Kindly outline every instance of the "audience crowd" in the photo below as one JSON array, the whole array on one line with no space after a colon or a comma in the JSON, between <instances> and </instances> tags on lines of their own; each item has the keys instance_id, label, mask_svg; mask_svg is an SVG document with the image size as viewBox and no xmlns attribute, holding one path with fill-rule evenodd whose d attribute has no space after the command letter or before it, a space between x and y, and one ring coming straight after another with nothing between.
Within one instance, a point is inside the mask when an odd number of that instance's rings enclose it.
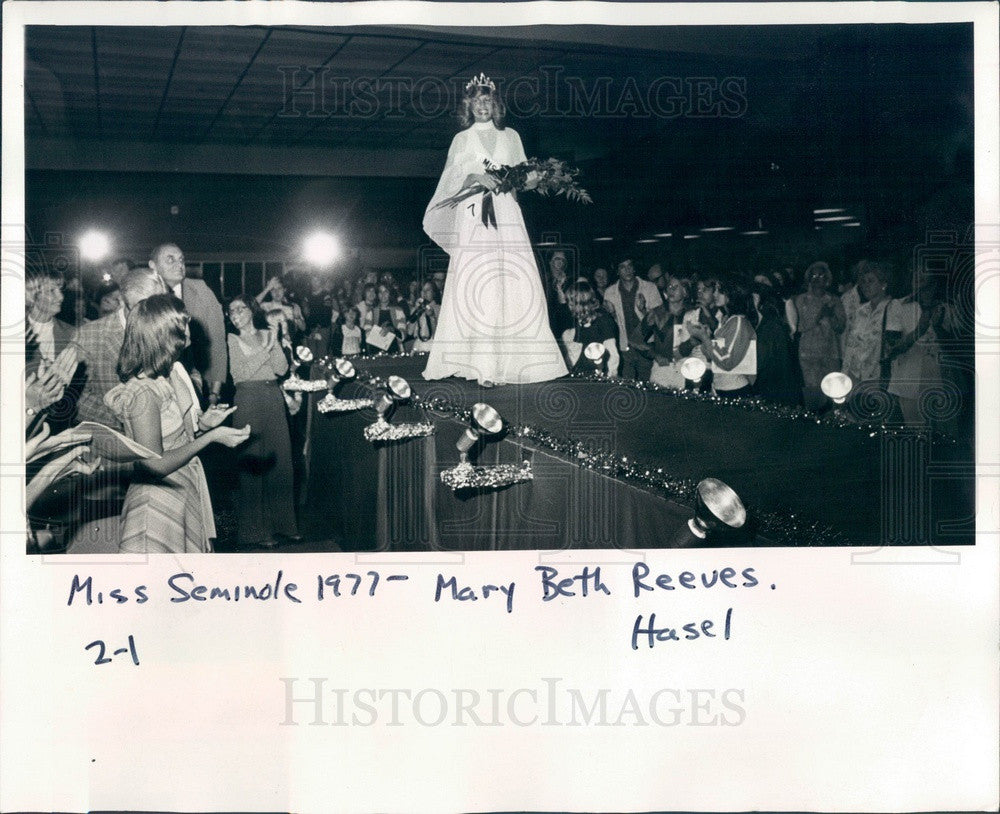
<instances>
[{"instance_id":1,"label":"audience crowd","mask_svg":"<svg viewBox=\"0 0 1000 814\"><path fill-rule=\"evenodd\" d=\"M29 270L26 286L26 350L27 494L31 551L211 551L216 534L211 494L199 455L211 456L210 445L231 449L236 471L235 540L240 549L267 548L299 539L296 512L306 433L301 394L284 392L280 384L290 374L308 375L298 348L308 347L313 357L424 352L433 344L445 274L398 282L393 272L365 269L351 279L315 273L271 277L257 296L241 294L223 305L206 282L187 274L181 247L166 243L154 249L147 266L116 260L86 303L78 285L70 303L61 274L50 269ZM673 390L695 389L729 398L757 397L818 412L836 409L820 385L828 374L842 370L853 382L852 396L840 410L857 420L928 426L957 436L962 410L929 412L926 405L949 394L962 399L972 388L957 351L967 339L940 279L912 274L908 291L892 291L899 280L888 262L860 260L839 278L826 262L756 274L683 273L655 264L642 274L632 256L588 273L570 267L566 253L557 249L541 261L550 320L572 372L645 381ZM108 439L104 426L123 434L132 447Z\"/></svg>"}]
</instances>

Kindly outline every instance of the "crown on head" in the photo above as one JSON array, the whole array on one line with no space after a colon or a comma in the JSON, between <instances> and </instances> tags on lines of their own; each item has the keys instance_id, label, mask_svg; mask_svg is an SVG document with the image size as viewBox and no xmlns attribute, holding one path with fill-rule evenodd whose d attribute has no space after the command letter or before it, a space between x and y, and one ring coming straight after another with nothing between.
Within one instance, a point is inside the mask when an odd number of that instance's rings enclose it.
<instances>
[{"instance_id":1,"label":"crown on head","mask_svg":"<svg viewBox=\"0 0 1000 814\"><path fill-rule=\"evenodd\" d=\"M493 81L482 72L477 77L473 77L467 84L464 91L468 92L476 88L487 88L491 93L496 91L496 87Z\"/></svg>"}]
</instances>

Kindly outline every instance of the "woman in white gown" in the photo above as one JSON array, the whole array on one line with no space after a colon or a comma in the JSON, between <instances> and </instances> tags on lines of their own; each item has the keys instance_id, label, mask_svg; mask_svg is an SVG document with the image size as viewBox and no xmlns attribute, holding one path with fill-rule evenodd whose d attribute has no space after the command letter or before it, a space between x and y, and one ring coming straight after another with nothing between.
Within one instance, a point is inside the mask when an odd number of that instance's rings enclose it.
<instances>
[{"instance_id":1,"label":"woman in white gown","mask_svg":"<svg viewBox=\"0 0 1000 814\"><path fill-rule=\"evenodd\" d=\"M424 215L423 229L451 258L437 326L424 375L427 380L456 376L478 381L482 385L540 382L566 375L567 369L549 324L545 295L520 208L513 194L476 194L453 207L436 205L476 183L493 190L496 181L485 172L487 161L494 165L514 165L527 160L519 136L513 129L499 126L504 112L493 83L482 75L467 85L459 119L467 126L454 137L438 187ZM483 208L484 198L491 197L495 218L484 217Z\"/></svg>"}]
</instances>

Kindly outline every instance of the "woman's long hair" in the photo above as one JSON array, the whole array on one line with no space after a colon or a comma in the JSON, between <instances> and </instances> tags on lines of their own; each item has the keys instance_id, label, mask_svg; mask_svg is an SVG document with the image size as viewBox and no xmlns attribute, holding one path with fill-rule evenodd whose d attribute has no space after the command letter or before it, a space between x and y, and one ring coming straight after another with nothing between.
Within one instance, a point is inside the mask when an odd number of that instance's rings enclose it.
<instances>
[{"instance_id":1,"label":"woman's long hair","mask_svg":"<svg viewBox=\"0 0 1000 814\"><path fill-rule=\"evenodd\" d=\"M169 374L173 365L179 358L188 341L187 327L190 320L181 301L171 293L153 295L137 304L128 315L122 347L117 361L117 373L123 383L142 373L149 378L165 377Z\"/></svg>"},{"instance_id":2,"label":"woman's long hair","mask_svg":"<svg viewBox=\"0 0 1000 814\"><path fill-rule=\"evenodd\" d=\"M740 315L749 319L754 310L752 297L749 289L742 281L734 279L722 280L719 291L727 296L727 303L724 310L728 316Z\"/></svg>"},{"instance_id":3,"label":"woman's long hair","mask_svg":"<svg viewBox=\"0 0 1000 814\"><path fill-rule=\"evenodd\" d=\"M485 96L491 100L493 107L492 122L499 129L503 129L506 112L505 106L495 91L491 91L485 86L474 86L464 93L459 105L457 116L462 128L470 127L474 121L474 117L472 113L472 104L477 98Z\"/></svg>"},{"instance_id":4,"label":"woman's long hair","mask_svg":"<svg viewBox=\"0 0 1000 814\"><path fill-rule=\"evenodd\" d=\"M572 309L575 323L582 324L592 320L598 312L600 306L593 288L586 279L580 279L565 286L564 291L567 301Z\"/></svg>"}]
</instances>

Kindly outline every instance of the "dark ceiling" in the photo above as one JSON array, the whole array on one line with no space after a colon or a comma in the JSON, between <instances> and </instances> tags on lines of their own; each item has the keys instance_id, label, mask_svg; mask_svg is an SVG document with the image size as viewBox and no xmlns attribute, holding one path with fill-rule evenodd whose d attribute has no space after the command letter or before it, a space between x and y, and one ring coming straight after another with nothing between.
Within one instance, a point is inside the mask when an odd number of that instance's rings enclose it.
<instances>
[{"instance_id":1,"label":"dark ceiling","mask_svg":"<svg viewBox=\"0 0 1000 814\"><path fill-rule=\"evenodd\" d=\"M453 115L458 91L469 76L484 70L498 81L529 155L566 157L582 167L596 204L573 212L541 209L544 223L578 239L604 232L635 237L661 230L696 228L720 223L811 226L812 207L848 204L866 219L866 234L894 229L954 184L971 181L973 59L971 25L894 25L663 27L537 26L522 28L371 27L356 29L285 27L29 27L25 95L29 214L43 230L60 210L52 198L82 180L123 190L177 197L177 186L162 179L183 174L188 192L215 175L282 176L279 208L296 175L314 188L327 182L356 199L355 212L378 210L353 228L395 245L415 245L422 209L456 127ZM366 186L377 190L377 207L364 200ZM254 214L237 208L235 218L253 221Z\"/></svg>"},{"instance_id":2,"label":"dark ceiling","mask_svg":"<svg viewBox=\"0 0 1000 814\"><path fill-rule=\"evenodd\" d=\"M347 145L384 149L439 148L452 134L453 90L482 69L513 88L507 99L513 111L527 111L539 102L540 86L577 82L588 92L608 78L610 94L618 97L630 77L643 96L657 77L746 76L749 65L775 73L813 51L830 33L816 28L786 29L776 50L771 32L750 27L705 29L538 26L520 29L376 28L359 29L234 27L186 28L102 28L31 27L28 37L29 68L26 101L28 136L198 144L215 143L337 147ZM551 138L582 144L607 143L617 129L612 110L603 123L597 114L583 128L562 120L569 100L565 87L563 105L556 99L549 114L540 113L539 129ZM322 89L318 97L312 95L317 75Z\"/></svg>"}]
</instances>

